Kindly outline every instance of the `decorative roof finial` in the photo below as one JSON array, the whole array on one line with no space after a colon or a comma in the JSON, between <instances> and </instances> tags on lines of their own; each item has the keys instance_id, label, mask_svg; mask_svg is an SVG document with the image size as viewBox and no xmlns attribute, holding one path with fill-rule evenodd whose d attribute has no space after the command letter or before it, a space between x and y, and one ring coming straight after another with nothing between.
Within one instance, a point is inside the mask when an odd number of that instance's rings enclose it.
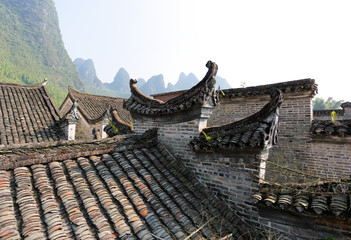
<instances>
[{"instance_id":1,"label":"decorative roof finial","mask_svg":"<svg viewBox=\"0 0 351 240\"><path fill-rule=\"evenodd\" d=\"M78 113L77 109L79 102L77 99L76 102L75 100L72 106L70 115L76 120L78 120L80 118Z\"/></svg>"},{"instance_id":2,"label":"decorative roof finial","mask_svg":"<svg viewBox=\"0 0 351 240\"><path fill-rule=\"evenodd\" d=\"M42 86L45 86L47 84L48 80L47 78L44 78L44 80L42 84Z\"/></svg>"}]
</instances>

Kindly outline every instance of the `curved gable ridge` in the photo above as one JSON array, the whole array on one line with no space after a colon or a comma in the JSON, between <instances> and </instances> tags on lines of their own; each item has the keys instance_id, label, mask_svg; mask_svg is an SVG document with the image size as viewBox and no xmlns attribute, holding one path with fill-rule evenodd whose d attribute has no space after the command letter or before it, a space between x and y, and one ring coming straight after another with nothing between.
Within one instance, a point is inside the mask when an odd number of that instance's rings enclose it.
<instances>
[{"instance_id":1,"label":"curved gable ridge","mask_svg":"<svg viewBox=\"0 0 351 240\"><path fill-rule=\"evenodd\" d=\"M199 137L194 139L191 143L192 146L195 151L205 150L226 149L237 149L249 147L269 148L271 145L276 144L277 138L277 131L279 115L279 108L284 98L282 91L276 88L270 90L271 101L264 106L260 111L244 119L228 124L220 126L206 128L201 132Z\"/></svg>"},{"instance_id":2,"label":"curved gable ridge","mask_svg":"<svg viewBox=\"0 0 351 240\"><path fill-rule=\"evenodd\" d=\"M138 118L162 116L170 116L180 112L190 111L195 105L208 107L218 105L218 94L215 90L216 81L215 78L218 68L217 64L209 60L206 65L208 71L204 78L196 85L179 96L166 102L151 98L143 94L136 86L137 80L130 79L131 96L128 100L124 102L124 108L130 111L134 118Z\"/></svg>"}]
</instances>

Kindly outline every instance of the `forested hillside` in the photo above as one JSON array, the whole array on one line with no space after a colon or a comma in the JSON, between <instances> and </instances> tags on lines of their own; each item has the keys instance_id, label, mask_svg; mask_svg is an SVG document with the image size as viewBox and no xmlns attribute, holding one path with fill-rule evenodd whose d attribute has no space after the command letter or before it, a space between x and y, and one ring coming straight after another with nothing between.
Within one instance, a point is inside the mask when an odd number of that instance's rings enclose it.
<instances>
[{"instance_id":1,"label":"forested hillside","mask_svg":"<svg viewBox=\"0 0 351 240\"><path fill-rule=\"evenodd\" d=\"M46 77L48 81L47 87L56 104L60 104L66 95L68 84L80 91L84 91L84 86L77 70L64 47L58 23L58 18L53 0L0 0L0 82L9 82L23 84L34 84L43 81Z\"/></svg>"}]
</instances>

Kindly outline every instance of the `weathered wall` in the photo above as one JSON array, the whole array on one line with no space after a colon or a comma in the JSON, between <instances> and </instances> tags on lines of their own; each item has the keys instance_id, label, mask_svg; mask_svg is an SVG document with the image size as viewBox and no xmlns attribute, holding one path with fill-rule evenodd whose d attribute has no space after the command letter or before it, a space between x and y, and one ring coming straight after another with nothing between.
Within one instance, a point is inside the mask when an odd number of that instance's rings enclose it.
<instances>
[{"instance_id":1,"label":"weathered wall","mask_svg":"<svg viewBox=\"0 0 351 240\"><path fill-rule=\"evenodd\" d=\"M182 123L170 124L166 124L150 122L145 122L134 120L134 133L142 133L149 129L158 127L158 139L164 145L177 157L182 160L184 165L194 172L197 178L210 189L220 198L226 202L242 219L258 224L258 216L256 206L251 203L251 194L256 193L258 189L260 162L255 156L257 153L262 158L266 157L267 151L262 152L261 150L253 149L244 152L196 153L191 149L189 143L194 137L198 137L201 130L201 125L200 120L194 120Z\"/></svg>"},{"instance_id":2,"label":"weathered wall","mask_svg":"<svg viewBox=\"0 0 351 240\"><path fill-rule=\"evenodd\" d=\"M92 140L94 139L93 130L94 128L99 129L100 129L100 134L103 134L103 127L102 129L103 120L93 124L87 122L87 121L83 116L78 110L79 117L80 117L76 125L76 140ZM70 98L67 98L64 102L60 108L60 114L62 115L67 113L71 108L73 104L73 103Z\"/></svg>"},{"instance_id":3,"label":"weathered wall","mask_svg":"<svg viewBox=\"0 0 351 240\"><path fill-rule=\"evenodd\" d=\"M313 119L312 106L312 96L301 93L289 93L285 94L285 99L280 108L280 122L278 140L278 144L271 149L270 154L270 160L284 167L300 170L316 175L324 177L342 177L351 175L351 144L346 142L338 141L333 141L325 142L312 140L310 133L311 120ZM221 98L220 105L215 108L213 113L208 121L208 126L213 126L220 125L241 119L250 115L260 110L269 100L269 95L262 96L254 96L242 98ZM267 166L266 179L274 181L294 181L298 179L299 175L290 175L273 165L268 163Z\"/></svg>"}]
</instances>

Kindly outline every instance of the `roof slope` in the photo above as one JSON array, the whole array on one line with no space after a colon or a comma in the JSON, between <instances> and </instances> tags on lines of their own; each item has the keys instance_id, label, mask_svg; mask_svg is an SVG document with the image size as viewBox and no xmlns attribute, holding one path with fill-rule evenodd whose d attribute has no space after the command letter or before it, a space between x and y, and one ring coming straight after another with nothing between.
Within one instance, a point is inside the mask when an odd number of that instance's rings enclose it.
<instances>
[{"instance_id":1,"label":"roof slope","mask_svg":"<svg viewBox=\"0 0 351 240\"><path fill-rule=\"evenodd\" d=\"M149 97L140 92L136 86L137 80L130 80L131 96L125 103L123 106L133 114L151 116L164 115L168 115L174 113L191 109L197 103L201 105L210 100L214 106L218 103L218 95L216 94L215 87L216 81L215 76L219 67L214 62L208 61L205 67L208 67L208 71L204 78L196 85L190 89L178 96L164 103L164 102Z\"/></svg>"},{"instance_id":2,"label":"roof slope","mask_svg":"<svg viewBox=\"0 0 351 240\"><path fill-rule=\"evenodd\" d=\"M129 112L123 108L123 102L127 99L119 98L88 94L79 92L69 87L69 92L67 97L70 97L72 101L79 101L78 110L85 118L89 123L95 123L102 120L105 116L110 110L110 109L117 110L117 113L121 120L129 124L133 122L132 118Z\"/></svg>"},{"instance_id":3,"label":"roof slope","mask_svg":"<svg viewBox=\"0 0 351 240\"><path fill-rule=\"evenodd\" d=\"M275 88L270 90L271 101L264 106L260 111L244 119L228 124L222 126L205 128L202 132L199 137L191 141L191 145L195 151L203 150L228 149L233 149L249 147L255 147L266 148L266 147L276 143L279 109L284 97L283 92Z\"/></svg>"},{"instance_id":4,"label":"roof slope","mask_svg":"<svg viewBox=\"0 0 351 240\"><path fill-rule=\"evenodd\" d=\"M50 142L57 141L64 138L63 134L57 124L59 118L59 113L56 107L48 93L45 86L46 80L42 84L32 85L21 85L4 83L0 83L0 145L6 146L14 144L44 142Z\"/></svg>"},{"instance_id":5,"label":"roof slope","mask_svg":"<svg viewBox=\"0 0 351 240\"><path fill-rule=\"evenodd\" d=\"M162 146L158 144L155 138L142 136L129 138L119 143L115 149L108 154L55 161L47 164L35 164L25 167L18 167L10 171L0 170L0 209L2 213L0 220L0 237L16 239L24 238L77 239L127 239L131 237L138 239L182 239L194 232L193 238L200 239L219 238L231 233L235 236L239 236L241 230L237 228L239 221L226 206L222 203L207 189Z\"/></svg>"}]
</instances>

